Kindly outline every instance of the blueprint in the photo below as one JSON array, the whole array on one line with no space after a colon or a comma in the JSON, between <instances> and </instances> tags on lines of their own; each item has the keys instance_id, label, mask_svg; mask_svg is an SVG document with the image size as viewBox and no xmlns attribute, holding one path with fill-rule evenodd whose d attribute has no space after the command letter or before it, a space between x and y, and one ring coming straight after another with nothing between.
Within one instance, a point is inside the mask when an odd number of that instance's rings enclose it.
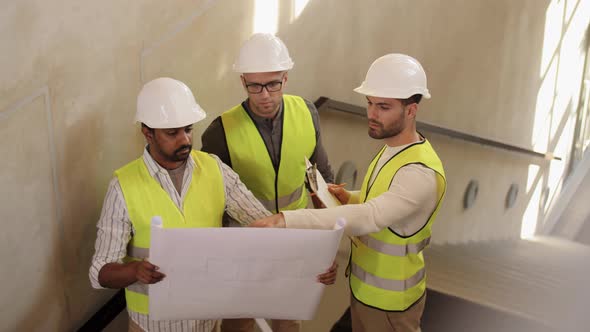
<instances>
[{"instance_id":1,"label":"blueprint","mask_svg":"<svg viewBox=\"0 0 590 332\"><path fill-rule=\"evenodd\" d=\"M330 267L335 257L343 231L344 220L340 220L335 230L282 229L274 228L212 228L170 229L162 227L162 220L158 217L153 217L151 235L150 262L158 266L166 276L161 282L149 286L150 316L154 320L241 318L259 318L305 320L312 319L322 296L325 285L317 282L316 277Z\"/></svg>"}]
</instances>

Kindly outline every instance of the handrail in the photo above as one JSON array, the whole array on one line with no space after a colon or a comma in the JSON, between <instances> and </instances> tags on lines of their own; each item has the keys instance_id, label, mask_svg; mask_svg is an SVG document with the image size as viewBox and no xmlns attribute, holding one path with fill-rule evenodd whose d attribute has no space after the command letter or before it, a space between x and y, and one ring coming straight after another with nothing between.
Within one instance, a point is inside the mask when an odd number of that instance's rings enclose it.
<instances>
[{"instance_id":1,"label":"handrail","mask_svg":"<svg viewBox=\"0 0 590 332\"><path fill-rule=\"evenodd\" d=\"M124 290L119 290L116 294L95 313L77 332L97 332L101 331L105 328L125 309L126 305Z\"/></svg>"},{"instance_id":2,"label":"handrail","mask_svg":"<svg viewBox=\"0 0 590 332\"><path fill-rule=\"evenodd\" d=\"M549 160L562 160L562 158L554 156L550 153L544 153L505 143L477 136L438 126L423 122L417 121L417 129L420 131L424 131L442 135L449 137L454 138L473 143L475 143L532 156ZM318 110L328 108L332 110L339 111L364 117L366 117L366 111L364 107L338 101L323 96L318 98L314 104Z\"/></svg>"},{"instance_id":3,"label":"handrail","mask_svg":"<svg viewBox=\"0 0 590 332\"><path fill-rule=\"evenodd\" d=\"M125 309L126 305L125 293L122 288L90 318L82 327L77 330L77 332L98 332L102 331ZM260 331L270 331L270 328L268 324L264 319L256 318L255 323Z\"/></svg>"}]
</instances>

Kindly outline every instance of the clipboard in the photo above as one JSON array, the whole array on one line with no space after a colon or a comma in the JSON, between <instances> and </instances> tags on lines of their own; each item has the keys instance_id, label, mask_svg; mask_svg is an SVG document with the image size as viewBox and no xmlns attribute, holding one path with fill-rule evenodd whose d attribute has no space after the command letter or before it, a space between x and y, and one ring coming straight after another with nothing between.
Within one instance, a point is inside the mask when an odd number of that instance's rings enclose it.
<instances>
[{"instance_id":1,"label":"clipboard","mask_svg":"<svg viewBox=\"0 0 590 332\"><path fill-rule=\"evenodd\" d=\"M338 199L331 194L328 190L328 186L321 174L317 169L317 165L312 163L305 157L306 167L306 181L310 189L323 204L327 208L336 207L341 205Z\"/></svg>"}]
</instances>

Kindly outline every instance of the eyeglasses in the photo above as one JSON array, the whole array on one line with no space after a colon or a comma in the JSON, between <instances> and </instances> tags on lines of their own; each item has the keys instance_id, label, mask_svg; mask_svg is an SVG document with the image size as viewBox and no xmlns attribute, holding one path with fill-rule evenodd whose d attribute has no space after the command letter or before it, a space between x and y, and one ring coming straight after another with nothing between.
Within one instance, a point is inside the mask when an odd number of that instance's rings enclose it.
<instances>
[{"instance_id":1,"label":"eyeglasses","mask_svg":"<svg viewBox=\"0 0 590 332\"><path fill-rule=\"evenodd\" d=\"M266 87L267 92L273 92L280 91L282 87L283 82L282 80L280 81L272 81L265 84L253 83L247 83L245 84L246 88L249 93L257 94L262 92L264 87L265 89Z\"/></svg>"}]
</instances>

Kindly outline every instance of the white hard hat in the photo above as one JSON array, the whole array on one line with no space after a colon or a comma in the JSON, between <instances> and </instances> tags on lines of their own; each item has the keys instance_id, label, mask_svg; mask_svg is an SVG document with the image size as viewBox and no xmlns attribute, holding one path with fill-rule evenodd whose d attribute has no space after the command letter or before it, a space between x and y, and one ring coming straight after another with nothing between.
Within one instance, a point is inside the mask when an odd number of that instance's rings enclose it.
<instances>
[{"instance_id":1,"label":"white hard hat","mask_svg":"<svg viewBox=\"0 0 590 332\"><path fill-rule=\"evenodd\" d=\"M238 57L233 66L234 71L240 73L251 73L272 72L290 70L294 64L284 43L277 37L269 33L255 33L242 46Z\"/></svg>"},{"instance_id":2,"label":"white hard hat","mask_svg":"<svg viewBox=\"0 0 590 332\"><path fill-rule=\"evenodd\" d=\"M197 103L191 91L183 82L170 78L163 77L155 79L145 84L139 94L137 100L137 110L135 118L135 122L140 122L151 128L156 128L160 129L184 127L200 121L206 117L206 113Z\"/></svg>"},{"instance_id":3,"label":"white hard hat","mask_svg":"<svg viewBox=\"0 0 590 332\"><path fill-rule=\"evenodd\" d=\"M368 96L387 98L405 99L417 94L421 94L426 99L430 98L430 94L427 88L427 82L426 75L423 68L417 60L407 55L401 54L388 54L379 58L372 63L361 86L357 87L354 91Z\"/></svg>"}]
</instances>

